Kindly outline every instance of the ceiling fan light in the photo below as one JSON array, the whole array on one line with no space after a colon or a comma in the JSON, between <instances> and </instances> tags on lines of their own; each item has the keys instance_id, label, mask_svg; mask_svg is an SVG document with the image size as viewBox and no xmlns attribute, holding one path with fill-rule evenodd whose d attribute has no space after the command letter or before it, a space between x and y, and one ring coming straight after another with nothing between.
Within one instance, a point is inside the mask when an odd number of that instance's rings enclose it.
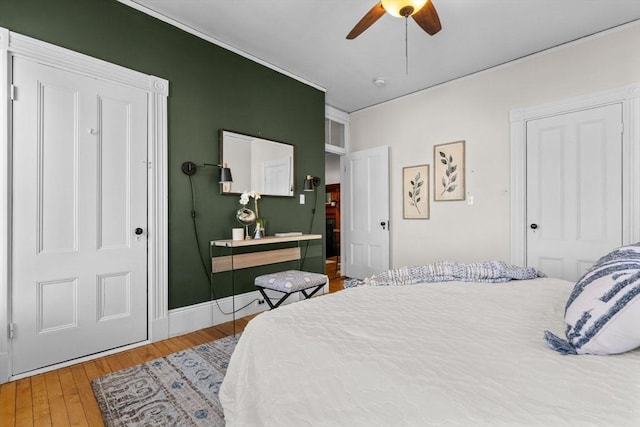
<instances>
[{"instance_id":1,"label":"ceiling fan light","mask_svg":"<svg viewBox=\"0 0 640 427\"><path fill-rule=\"evenodd\" d=\"M405 17L399 12L404 8L408 6L412 7L414 11L410 14L413 14L417 12L426 4L428 0L381 0L382 5L387 12L393 16L398 17Z\"/></svg>"}]
</instances>

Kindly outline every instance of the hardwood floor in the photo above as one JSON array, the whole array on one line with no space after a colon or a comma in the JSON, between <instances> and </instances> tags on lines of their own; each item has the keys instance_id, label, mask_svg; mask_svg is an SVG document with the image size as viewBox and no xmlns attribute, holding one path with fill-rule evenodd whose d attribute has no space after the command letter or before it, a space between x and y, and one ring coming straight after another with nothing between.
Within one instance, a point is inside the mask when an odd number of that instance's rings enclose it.
<instances>
[{"instance_id":1,"label":"hardwood floor","mask_svg":"<svg viewBox=\"0 0 640 427\"><path fill-rule=\"evenodd\" d=\"M91 387L91 380L95 378L194 346L233 334L233 324L229 322L108 356L0 385L0 427L19 426L103 426L102 417ZM343 280L335 273L328 272L330 279L329 293L342 289ZM236 331L241 332L255 315L236 320Z\"/></svg>"}]
</instances>

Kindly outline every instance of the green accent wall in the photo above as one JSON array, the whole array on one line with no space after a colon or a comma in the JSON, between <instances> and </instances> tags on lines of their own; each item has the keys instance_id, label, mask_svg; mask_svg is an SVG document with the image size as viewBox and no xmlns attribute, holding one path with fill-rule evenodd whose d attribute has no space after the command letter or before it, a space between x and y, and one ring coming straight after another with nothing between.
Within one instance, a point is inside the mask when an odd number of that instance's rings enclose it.
<instances>
[{"instance_id":1,"label":"green accent wall","mask_svg":"<svg viewBox=\"0 0 640 427\"><path fill-rule=\"evenodd\" d=\"M170 85L168 103L169 257L169 309L210 301L212 293L203 265L210 270L209 240L231 238L231 228L236 227L235 212L240 206L238 196L220 195L214 168L199 169L192 178L196 204L196 217L201 247L196 246L191 211L191 191L188 177L181 172L181 163L188 160L198 163L219 163L219 129L226 129L292 144L295 148L295 198L265 197L259 201L261 217L266 218L268 235L278 231L300 231L324 234L324 183L320 185L313 218L314 194L308 192L305 206L298 203L304 177L308 174L324 177L324 92L242 57L113 0L0 0L0 26L12 31L138 71L167 79ZM324 272L324 244L318 241L310 244L304 266L307 271ZM230 275L216 275L213 286L217 299L231 294ZM236 294L253 290L251 274L239 274L236 283Z\"/></svg>"}]
</instances>

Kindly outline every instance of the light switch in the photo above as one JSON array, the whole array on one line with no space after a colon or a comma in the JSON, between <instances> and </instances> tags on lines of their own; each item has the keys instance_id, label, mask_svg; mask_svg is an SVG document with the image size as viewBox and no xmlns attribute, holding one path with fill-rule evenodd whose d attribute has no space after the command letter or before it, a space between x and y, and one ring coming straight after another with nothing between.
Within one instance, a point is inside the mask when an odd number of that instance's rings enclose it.
<instances>
[{"instance_id":1,"label":"light switch","mask_svg":"<svg viewBox=\"0 0 640 427\"><path fill-rule=\"evenodd\" d=\"M300 194L299 197L299 204L304 205L305 203L305 196L304 194Z\"/></svg>"}]
</instances>

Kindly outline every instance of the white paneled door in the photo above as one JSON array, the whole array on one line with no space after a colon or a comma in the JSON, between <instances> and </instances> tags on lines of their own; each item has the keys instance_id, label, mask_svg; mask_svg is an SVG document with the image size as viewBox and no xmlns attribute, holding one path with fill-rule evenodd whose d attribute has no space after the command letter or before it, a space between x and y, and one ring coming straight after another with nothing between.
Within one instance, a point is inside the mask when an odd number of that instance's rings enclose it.
<instances>
[{"instance_id":1,"label":"white paneled door","mask_svg":"<svg viewBox=\"0 0 640 427\"><path fill-rule=\"evenodd\" d=\"M27 59L13 57L12 69L15 98L13 102L12 305L12 370L14 375L147 339L147 92L44 65Z\"/></svg>"},{"instance_id":2,"label":"white paneled door","mask_svg":"<svg viewBox=\"0 0 640 427\"><path fill-rule=\"evenodd\" d=\"M546 275L577 281L598 258L622 243L622 107L620 103L526 122L527 124L527 265L541 269Z\"/></svg>"},{"instance_id":3,"label":"white paneled door","mask_svg":"<svg viewBox=\"0 0 640 427\"><path fill-rule=\"evenodd\" d=\"M364 278L389 269L389 146L384 146L347 154L341 157L341 188L343 241L342 250L344 273L347 277Z\"/></svg>"}]
</instances>

